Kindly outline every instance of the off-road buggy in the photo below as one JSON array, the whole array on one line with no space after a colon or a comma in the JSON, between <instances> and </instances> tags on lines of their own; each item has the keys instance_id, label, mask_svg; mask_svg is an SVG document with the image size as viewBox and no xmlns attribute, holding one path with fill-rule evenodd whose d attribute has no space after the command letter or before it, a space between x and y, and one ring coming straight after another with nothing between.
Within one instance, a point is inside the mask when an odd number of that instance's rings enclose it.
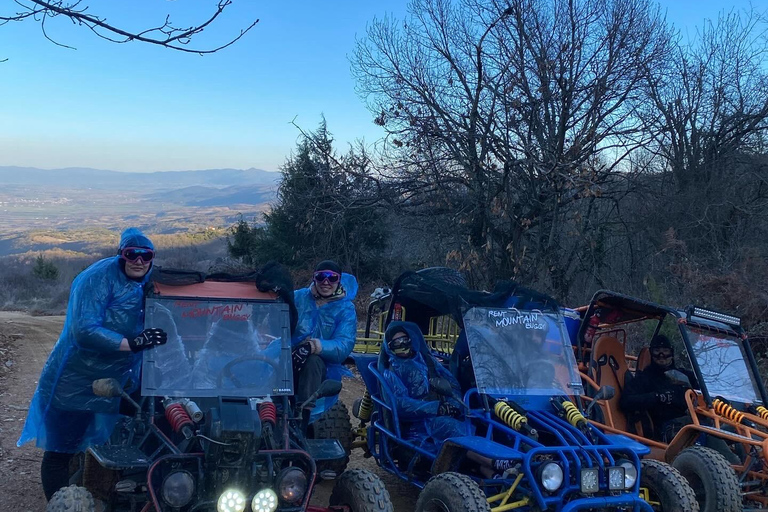
<instances>
[{"instance_id":1,"label":"off-road buggy","mask_svg":"<svg viewBox=\"0 0 768 512\"><path fill-rule=\"evenodd\" d=\"M703 512L730 512L743 510L768 510L768 447L766 394L749 341L741 327L739 318L694 306L681 310L601 289L596 293L588 306L579 308L580 324L574 344L587 394L592 395L603 386L611 384L618 392L609 400L601 400L594 417L604 432L624 434L651 448L647 457L672 463L690 482ZM658 425L653 425L650 417L644 414L628 417L618 404L627 381L650 364L649 341L663 330L674 337L678 364L693 371L700 389L686 391L686 400L690 419L668 443L659 441ZM666 372L671 380L691 385L678 371Z\"/></svg>"},{"instance_id":2,"label":"off-road buggy","mask_svg":"<svg viewBox=\"0 0 768 512\"><path fill-rule=\"evenodd\" d=\"M109 443L87 449L77 483L54 494L47 511L94 511L94 498L108 511L240 512L313 511L335 510L358 512L392 511L389 496L377 476L362 470L349 470L338 476L331 498L331 509L308 506L320 463L346 460L347 453L336 439L308 438L305 405L295 402L290 337L296 319L290 282L265 272L248 276L206 276L194 273L156 271L146 301L145 326L163 328L168 334L168 343L144 352L141 380L141 397L133 400L113 378L94 381L93 392L102 396L122 397L134 410L120 419ZM341 382L326 380L312 399L339 394Z\"/></svg>"},{"instance_id":3,"label":"off-road buggy","mask_svg":"<svg viewBox=\"0 0 768 512\"><path fill-rule=\"evenodd\" d=\"M680 512L698 510L692 491L678 472L664 463L639 460L650 450L622 435L604 434L590 425L570 396L581 394L581 382L559 307L554 300L510 282L500 284L494 293L472 291L463 286L462 280L445 269L404 273L393 285L387 323L393 319L397 310L427 334L437 318L452 319L462 332L450 355L422 347L424 360L432 354L452 371L462 385L463 396L452 397L463 404L465 434L445 439L414 440L406 436L396 404L397 399L384 376L390 360L383 350L378 356L358 354L354 356L369 393L355 405L354 411L366 429L366 449L382 468L421 488L416 511L599 510L654 510L640 495L641 486L664 498L664 510ZM450 388L435 386L436 395L450 395ZM611 388L604 388L600 393L610 396Z\"/></svg>"}]
</instances>

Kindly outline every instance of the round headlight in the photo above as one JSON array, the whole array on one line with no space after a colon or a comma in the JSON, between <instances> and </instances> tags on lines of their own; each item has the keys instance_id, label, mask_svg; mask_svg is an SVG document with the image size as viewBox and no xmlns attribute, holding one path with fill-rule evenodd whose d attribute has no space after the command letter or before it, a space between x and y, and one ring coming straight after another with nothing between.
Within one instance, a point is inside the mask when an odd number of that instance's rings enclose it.
<instances>
[{"instance_id":1,"label":"round headlight","mask_svg":"<svg viewBox=\"0 0 768 512\"><path fill-rule=\"evenodd\" d=\"M277 480L277 488L280 498L284 501L291 504L299 503L305 496L307 489L307 478L305 473L301 469L294 467L289 467L284 470Z\"/></svg>"},{"instance_id":2,"label":"round headlight","mask_svg":"<svg viewBox=\"0 0 768 512\"><path fill-rule=\"evenodd\" d=\"M251 507L253 512L274 512L278 506L277 494L271 489L267 488L256 493L252 500Z\"/></svg>"},{"instance_id":3,"label":"round headlight","mask_svg":"<svg viewBox=\"0 0 768 512\"><path fill-rule=\"evenodd\" d=\"M218 512L244 512L246 504L246 499L243 493L234 489L230 489L221 494L217 503L217 508Z\"/></svg>"},{"instance_id":4,"label":"round headlight","mask_svg":"<svg viewBox=\"0 0 768 512\"><path fill-rule=\"evenodd\" d=\"M176 508L180 508L186 506L192 499L195 489L195 484L193 476L187 471L172 471L164 480L161 487L161 494L164 501L170 506Z\"/></svg>"},{"instance_id":5,"label":"round headlight","mask_svg":"<svg viewBox=\"0 0 768 512\"><path fill-rule=\"evenodd\" d=\"M626 489L632 488L637 480L638 472L636 466L630 461L626 459L619 460L617 464L625 469L625 480L624 484Z\"/></svg>"},{"instance_id":6,"label":"round headlight","mask_svg":"<svg viewBox=\"0 0 768 512\"><path fill-rule=\"evenodd\" d=\"M564 476L562 468L559 464L552 462L547 462L541 466L540 473L540 477L541 483L546 491L553 492L560 488L563 482Z\"/></svg>"}]
</instances>

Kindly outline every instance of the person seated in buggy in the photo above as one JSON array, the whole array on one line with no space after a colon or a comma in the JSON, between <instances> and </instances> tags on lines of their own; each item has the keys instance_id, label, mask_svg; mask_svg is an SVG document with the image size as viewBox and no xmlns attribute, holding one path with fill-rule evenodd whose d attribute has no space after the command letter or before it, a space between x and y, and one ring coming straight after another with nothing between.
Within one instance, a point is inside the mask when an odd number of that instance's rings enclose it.
<instances>
[{"instance_id":1,"label":"person seated in buggy","mask_svg":"<svg viewBox=\"0 0 768 512\"><path fill-rule=\"evenodd\" d=\"M404 438L425 448L433 444L436 448L440 442L450 437L467 435L467 428L461 420L462 414L461 404L451 397L440 397L432 388L435 378L443 379L449 383L455 395L460 393L459 385L455 377L431 355L426 347L422 332L415 323L394 321L390 324L385 333L385 343L381 346L385 354L384 361L383 378L394 394L394 400Z\"/></svg>"}]
</instances>

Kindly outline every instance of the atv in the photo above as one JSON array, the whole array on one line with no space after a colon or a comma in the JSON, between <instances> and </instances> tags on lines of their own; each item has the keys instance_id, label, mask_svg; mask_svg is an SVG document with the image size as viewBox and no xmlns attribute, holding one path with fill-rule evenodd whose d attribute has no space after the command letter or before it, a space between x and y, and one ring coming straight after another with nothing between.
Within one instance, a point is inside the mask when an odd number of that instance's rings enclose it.
<instances>
[{"instance_id":1,"label":"atv","mask_svg":"<svg viewBox=\"0 0 768 512\"><path fill-rule=\"evenodd\" d=\"M46 510L94 512L96 499L104 510L119 512L231 512L320 511L375 512L393 511L389 496L378 477L364 470L348 470L337 477L328 508L309 507L320 464L346 461L347 454L337 439L309 438L307 407L318 398L337 396L342 383L327 379L305 403L297 403L294 394L291 348L291 325L292 287L265 286L256 276L205 276L195 273L155 272L151 289L145 300L145 326L162 328L168 335L168 343L144 352L139 396L131 396L114 378L93 381L93 393L98 396L121 397L133 412L122 415L108 443L87 449L75 484L56 492Z\"/></svg>"},{"instance_id":2,"label":"atv","mask_svg":"<svg viewBox=\"0 0 768 512\"><path fill-rule=\"evenodd\" d=\"M600 400L593 419L605 433L626 435L650 448L647 458L669 462L691 482L702 512L734 512L743 510L767 510L768 504L768 411L765 407L767 396L750 344L739 318L700 307L690 306L682 310L601 289L594 295L589 305L577 309L574 346L586 391L585 401L594 400L593 394L607 384L618 390L611 399ZM694 372L699 389L692 389L690 379L676 369L666 372L664 376L689 388L685 396L690 419L667 443L659 440L659 425L653 425L648 415L628 416L619 406L620 395L627 381L650 364L649 343L652 337L663 330L674 338L678 364Z\"/></svg>"},{"instance_id":3,"label":"atv","mask_svg":"<svg viewBox=\"0 0 768 512\"><path fill-rule=\"evenodd\" d=\"M560 309L553 299L510 282L500 283L493 293L468 290L458 277L446 279L447 269L403 273L392 288L387 325L397 310L407 311L407 318L427 333L437 317L450 317L460 328L460 335L450 355L441 354L425 344L418 346L424 359L432 358L450 369L461 385L462 396L452 396L451 387L430 376L436 395L462 404L464 434L443 439L431 438L414 440L399 417L396 397L384 376L389 366L389 357L384 350L377 356L356 354L354 358L369 392L355 404L354 412L365 429L366 451L383 469L421 488L416 511L562 511L608 509L654 511L654 505L642 498L650 493L664 499L664 506L656 505L656 510L681 512L698 510L692 490L677 471L661 461L640 461L650 450L625 436L600 432L584 418L590 412L580 410L570 397L581 395L581 381ZM606 386L599 393L606 398L614 392Z\"/></svg>"}]
</instances>

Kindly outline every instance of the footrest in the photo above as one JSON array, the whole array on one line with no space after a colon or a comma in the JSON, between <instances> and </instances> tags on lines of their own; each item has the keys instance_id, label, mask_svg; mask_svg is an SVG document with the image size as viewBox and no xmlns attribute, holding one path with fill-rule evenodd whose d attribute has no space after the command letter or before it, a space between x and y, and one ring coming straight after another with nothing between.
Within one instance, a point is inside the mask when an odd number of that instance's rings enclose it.
<instances>
[{"instance_id":1,"label":"footrest","mask_svg":"<svg viewBox=\"0 0 768 512\"><path fill-rule=\"evenodd\" d=\"M88 448L88 451L100 465L108 469L119 470L124 469L148 467L151 462L148 456L137 448L132 446L102 445Z\"/></svg>"},{"instance_id":2,"label":"footrest","mask_svg":"<svg viewBox=\"0 0 768 512\"><path fill-rule=\"evenodd\" d=\"M338 440L334 439L306 439L307 451L314 460L318 461L337 460L346 457L346 452Z\"/></svg>"}]
</instances>

